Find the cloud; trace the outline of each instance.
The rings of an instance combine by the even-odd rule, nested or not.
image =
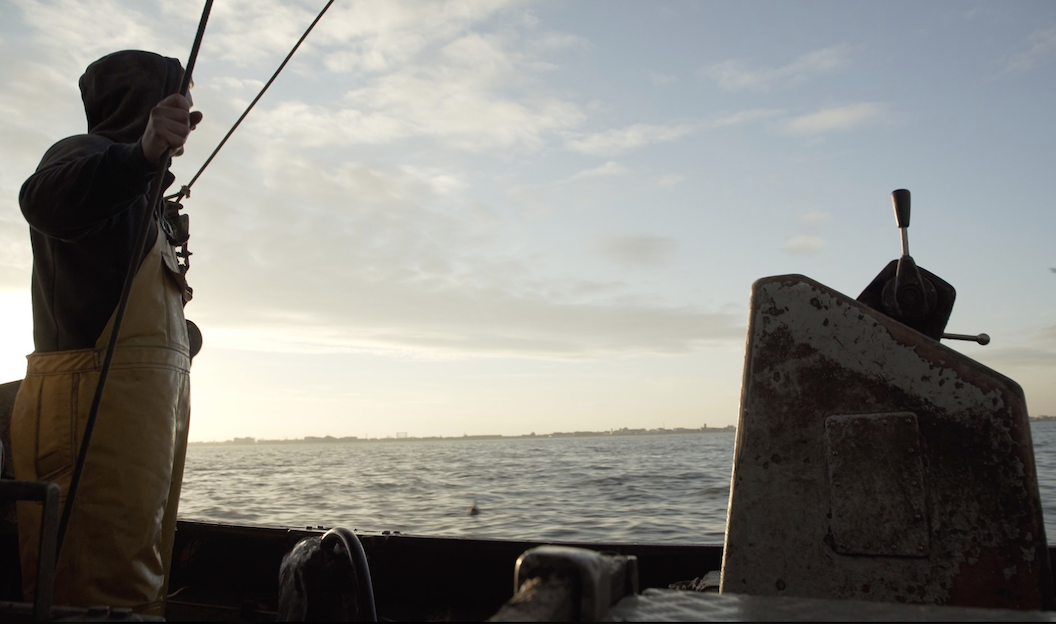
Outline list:
[[[686,176],[675,174],[667,174],[659,176],[655,179],[655,183],[658,187],[667,189],[668,188],[672,188],[686,179]]]
[[[776,117],[784,114],[784,111],[780,109],[751,109],[730,114],[725,114],[717,117],[708,122],[707,127],[716,129],[728,127]]]
[[[240,67],[276,67],[314,20],[322,6],[315,7],[303,2],[283,2],[279,0],[234,0],[215,4],[210,13],[208,28],[202,44],[202,56],[214,62],[218,60]],[[293,64],[300,64],[305,58],[313,55],[324,25],[335,21],[340,10],[331,7],[294,57]],[[194,18],[196,24],[198,15],[194,11],[187,12],[188,4],[162,3],[167,19]]]
[[[430,357],[515,356],[580,359],[616,354],[686,353],[712,341],[743,341],[743,315],[710,312],[697,306],[663,303],[628,280],[571,276],[549,250],[529,238],[509,238],[510,212],[474,195],[477,157],[464,151],[542,150],[576,131],[587,115],[562,92],[547,92],[534,77],[549,65],[544,51],[585,45],[574,38],[537,32],[536,44],[512,31],[478,32],[504,4],[483,2],[389,3],[337,3],[290,66],[312,88],[328,83],[311,99],[292,89],[270,92],[197,186],[188,206],[192,224],[190,281],[197,295],[187,308],[211,345],[313,352],[362,351]],[[217,79],[197,86],[214,111],[249,98],[278,61],[314,15],[309,3],[235,0],[219,5],[203,50]],[[34,106],[33,126],[20,127],[17,113],[0,117],[0,132],[10,140],[0,163],[0,183],[9,197],[55,139],[84,130],[76,82],[86,63],[65,58],[56,45],[35,66],[0,58],[5,77],[27,83],[0,93],[0,110],[18,112]],[[655,267],[673,259],[676,241],[659,237],[627,237],[600,246],[609,257],[628,266]],[[2,207],[15,221],[0,223],[6,251],[0,257],[3,279],[24,291],[27,283],[28,240],[15,205],[4,200]],[[675,125],[632,128],[617,144],[675,140],[692,129]],[[111,26],[78,5],[91,29],[71,39],[112,47]],[[227,127],[204,124],[196,133],[202,156]],[[626,174],[624,165],[602,159],[603,165],[582,172],[579,179]],[[196,16],[181,17],[173,55],[187,54],[182,36],[196,25]],[[134,31],[127,45],[150,48],[153,31]],[[356,88],[342,93],[334,72],[357,74]],[[24,3],[25,11],[61,11],[65,2]],[[52,14],[33,23],[36,33],[51,27]],[[96,6],[127,16],[119,4],[105,2]],[[132,17],[150,22],[153,3]],[[334,57],[345,42],[356,56]],[[191,162],[173,166],[182,181]],[[518,189],[516,180],[504,180],[498,188]],[[238,41],[260,29],[258,40]],[[367,16],[373,25],[348,19]],[[256,67],[243,73],[231,65]],[[164,3],[166,15],[178,10]]]
[[[297,54],[293,63],[305,68],[320,65],[332,72],[376,73],[390,71],[409,63],[432,46],[453,39],[506,7],[510,3],[499,0],[455,0],[422,3],[393,0],[384,2],[335,3],[325,14]],[[210,18],[209,33],[203,45],[209,54],[240,66],[274,67],[281,60],[316,17],[322,4],[276,0],[234,0],[217,4]],[[165,7],[168,14],[184,12],[183,7],[170,3]]]
[[[840,44],[803,54],[787,65],[774,68],[751,68],[742,60],[731,59],[704,67],[698,72],[702,77],[714,81],[722,90],[729,91],[750,90],[767,91],[774,88],[800,84],[817,75],[832,73],[849,66],[854,49],[848,44]]]
[[[820,111],[792,118],[784,122],[784,129],[788,134],[803,135],[817,135],[832,132],[847,131],[873,123],[883,118],[888,113],[889,107],[885,103],[865,102],[824,109]]]
[[[999,369],[1004,368],[1026,368],[1034,370],[1041,368],[1056,367],[1056,350],[1031,347],[1005,347],[1003,348],[986,348],[985,353],[977,357],[986,363]]]
[[[580,123],[584,115],[574,103],[540,93],[524,93],[531,88],[531,71],[524,66],[533,59],[506,52],[502,38],[471,33],[443,45],[437,55],[384,74],[345,94],[342,101],[328,105],[289,101],[257,113],[256,126],[260,131],[312,146],[382,144],[412,138],[428,138],[466,151],[480,151],[495,148],[539,149],[550,135],[569,130]]]
[[[407,310],[389,307],[383,310],[390,318],[388,323],[370,323],[371,318],[341,318],[339,323],[312,322],[274,324],[251,318],[236,325],[212,324],[210,343],[214,347],[289,353],[366,353],[423,359],[508,356],[552,359],[579,360],[631,353],[673,354],[689,352],[707,343],[743,340],[743,328],[738,315],[710,314],[689,309],[556,303],[538,299],[479,297],[478,293],[463,291],[442,296],[424,294],[407,302],[425,307],[426,313],[417,313],[408,319]]]
[[[787,253],[797,255],[813,255],[821,251],[824,247],[824,240],[819,237],[806,235],[801,235],[790,238],[782,245],[782,249]]]
[[[599,252],[609,259],[621,264],[633,266],[650,268],[660,266],[667,263],[677,251],[678,241],[670,237],[650,236],[639,235],[637,236],[613,236],[600,239],[596,245]]]
[[[830,220],[831,216],[829,213],[821,211],[812,211],[801,216],[800,220],[809,224],[819,224],[824,223]]]
[[[825,246],[825,240],[819,236],[811,235],[799,235],[787,239],[781,248],[784,252],[793,255],[813,255],[819,253]],[[803,223],[808,231],[818,231],[830,218],[830,214],[820,211],[813,211],[801,215],[798,220]]]
[[[263,87],[266,82],[256,79],[240,78],[225,76],[215,76],[209,80],[209,86],[228,93],[237,92],[246,96],[255,96]]]
[[[1056,26],[1048,29],[1034,31],[1027,38],[1027,49],[1020,52],[1010,57],[1005,64],[1004,73],[1022,72],[1027,71],[1046,62],[1056,54]]]
[[[583,135],[567,140],[567,146],[572,150],[586,154],[603,156],[617,154],[649,145],[674,141],[697,132],[703,125],[694,123],[683,123],[666,125],[637,124],[624,128],[608,130],[596,133]]]
[[[526,44],[533,49],[538,50],[553,51],[571,48],[586,48],[590,47],[589,41],[582,37],[565,33],[555,32],[546,32],[534,36],[527,39]]]
[[[1048,326],[1040,330],[1037,335],[1037,343],[1049,346],[1056,348],[1056,325]]]
[[[161,21],[154,4],[146,5],[119,2],[115,0],[101,0],[90,2],[82,2],[75,0],[54,0],[39,2],[18,3],[24,23],[32,29],[34,42],[43,49],[56,53],[55,60],[61,62],[60,72],[73,67],[77,76],[91,62],[105,54],[122,49],[152,49],[163,55],[185,57],[192,41],[198,15],[194,15],[189,37],[182,41],[187,20],[177,28],[157,29],[153,26]]]
[[[571,150],[586,154],[602,156],[614,155],[655,144],[676,141],[701,131],[725,128],[775,117],[784,113],[778,109],[751,109],[742,111],[717,115],[702,121],[687,122],[671,124],[639,124],[592,133],[570,134],[565,144]]]
[[[663,303],[637,292],[632,283],[549,275],[542,251],[512,247],[497,235],[507,224],[482,202],[466,200],[465,175],[444,166],[386,165],[376,162],[328,162],[320,156],[287,151],[256,137],[236,148],[257,157],[247,174],[269,181],[263,189],[241,178],[224,181],[243,192],[238,202],[225,205],[221,198],[203,193],[192,214],[194,265],[188,276],[197,293],[189,311],[213,345],[241,349],[320,353],[363,352],[414,358],[513,357],[581,360],[614,355],[686,353],[711,342],[743,339],[743,321],[738,314],[713,313],[697,307]],[[601,252],[626,266],[657,267],[673,257],[676,241],[659,237],[624,237],[603,242]]]
[[[31,267],[32,253],[29,238],[29,227],[23,218],[17,203],[17,190],[11,197],[10,204],[6,197],[1,205],[6,209],[0,211],[0,269],[13,269],[17,271],[27,271]],[[0,280],[0,290],[6,285]],[[19,284],[23,287],[27,284]]]
[[[500,0],[452,0],[426,3],[394,0],[385,2],[337,3],[327,12],[286,69],[286,85],[291,74],[299,74],[315,92],[323,85],[332,90],[341,84],[332,75],[352,72],[361,78],[343,100],[279,98],[274,88],[249,119],[257,130],[296,139],[303,135],[310,146],[362,144],[377,145],[418,136],[449,142],[465,150],[520,147],[538,149],[548,133],[568,130],[585,118],[573,102],[539,92],[531,76],[554,66],[539,55],[586,44],[582,38],[537,27],[528,36],[506,28],[499,34],[475,31],[515,2]],[[54,0],[17,5],[37,45],[48,53],[40,64],[63,78],[76,95],[76,78],[90,61],[117,48],[147,48],[184,59],[199,17],[183,3],[127,3],[109,0],[90,3]],[[203,77],[223,65],[225,73],[198,87],[222,91],[231,108],[241,110],[315,17],[319,8],[314,3],[279,0],[232,0],[213,7],[197,73]],[[230,68],[252,68],[253,79],[233,78]],[[162,19],[176,24],[176,28],[156,29]]]
[[[200,322],[203,328],[216,327],[227,333],[240,332],[243,349],[247,340],[263,350],[310,352],[366,352],[415,357],[449,357],[506,356],[581,359],[621,353],[679,353],[693,350],[705,342],[735,340],[742,334],[737,315],[710,314],[697,309],[620,302],[609,298],[614,285],[573,283],[563,285],[559,280],[540,280],[522,261],[509,259],[504,263],[427,240],[404,222],[391,222],[360,243],[352,235],[344,249],[320,236],[313,242],[329,250],[325,255],[305,249],[303,257],[293,258],[285,251],[285,271],[277,273],[267,264],[236,279],[218,275],[223,283],[204,285],[198,294],[223,293]],[[274,322],[275,313],[311,310],[312,318]],[[256,291],[259,305],[239,310],[237,326],[230,323],[231,312]],[[599,292],[603,301],[589,302],[581,297],[588,288]],[[360,228],[342,227],[333,228],[346,235]],[[281,294],[260,299],[259,293]],[[423,230],[434,220],[424,219]]]
[[[663,86],[676,83],[679,79],[677,75],[666,74],[654,72],[650,72],[649,77],[653,84],[657,86]]]
[[[556,211],[556,207],[540,191],[540,187],[532,185],[518,183],[510,186],[506,191],[506,196],[523,215],[533,219],[552,214]]]
[[[48,147],[65,135],[83,132],[85,127],[84,115],[76,82],[79,71],[71,78],[44,62],[18,63],[13,60],[10,48],[0,47],[0,73],[8,84],[18,87],[0,90],[0,136],[4,137],[4,146],[0,153],[0,288],[28,289],[32,256],[29,240],[29,231],[18,204],[19,191],[25,179],[31,175]]]
[[[520,18],[522,23],[526,28],[531,29],[537,28],[541,24],[541,20],[529,9],[522,13]]]
[[[9,289],[25,289],[29,286],[32,261],[32,252],[29,240],[28,226],[21,218],[21,214],[17,209],[3,212],[12,214],[12,218],[0,218],[0,290]]]
[[[581,171],[571,176],[568,180],[580,180],[590,178],[616,176],[624,175],[630,171],[628,168],[613,161],[610,161],[596,168]]]

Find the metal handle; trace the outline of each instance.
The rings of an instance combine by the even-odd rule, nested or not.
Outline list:
[[[944,339],[948,339],[972,341],[976,342],[981,345],[987,345],[990,341],[989,335],[985,333],[981,333],[977,335],[969,335],[959,334],[943,333],[941,337]]]
[[[902,252],[903,256],[909,256],[908,235],[908,229],[910,222],[910,192],[905,189],[899,189],[892,192],[892,201],[897,225],[901,232]]]

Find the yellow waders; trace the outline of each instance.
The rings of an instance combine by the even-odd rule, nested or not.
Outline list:
[[[163,615],[185,455],[189,416],[189,352],[178,266],[172,249],[158,227],[157,239],[136,273],[57,567],[54,594],[54,604],[84,607],[99,605],[131,608],[143,614]],[[29,354],[28,369],[17,396],[11,423],[12,450],[16,480],[50,480],[60,485],[64,505],[114,319],[113,315],[93,349]],[[18,503],[18,526],[25,601],[33,600],[40,526],[40,503]]]

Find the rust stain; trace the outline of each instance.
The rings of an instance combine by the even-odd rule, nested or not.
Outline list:
[[[745,593],[773,593],[775,573],[787,584],[784,594],[1009,608],[1052,608],[1051,577],[1046,552],[1032,443],[1022,391],[1013,381],[841,294],[799,275],[760,280],[753,288],[741,413],[736,443],[724,566]],[[898,462],[919,462],[920,474],[903,488],[885,480],[892,492],[923,491],[922,502],[876,507],[902,525],[873,533],[884,538],[869,547],[878,553],[870,556],[839,554],[841,531],[831,529],[855,506],[852,500],[833,506],[832,494],[862,498],[868,488],[851,485],[847,479],[866,479],[852,470],[830,474],[829,465],[845,448],[825,448],[825,420],[835,415],[872,415],[905,411],[917,418],[919,444],[906,444]],[[909,535],[912,523],[922,522],[925,539],[891,540]],[[752,553],[744,553],[743,543],[753,543]],[[888,462],[901,475],[905,466]],[[884,543],[897,557],[883,554]]]

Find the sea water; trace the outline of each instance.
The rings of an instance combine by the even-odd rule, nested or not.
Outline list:
[[[305,528],[344,526],[362,531],[397,531],[407,534],[559,541],[686,543],[719,543],[723,541],[734,441],[733,432],[660,435],[425,441],[392,441],[304,444],[198,445],[189,447],[179,517],[212,522]],[[1056,422],[1036,422],[1032,428],[1047,535],[1056,540]]]

